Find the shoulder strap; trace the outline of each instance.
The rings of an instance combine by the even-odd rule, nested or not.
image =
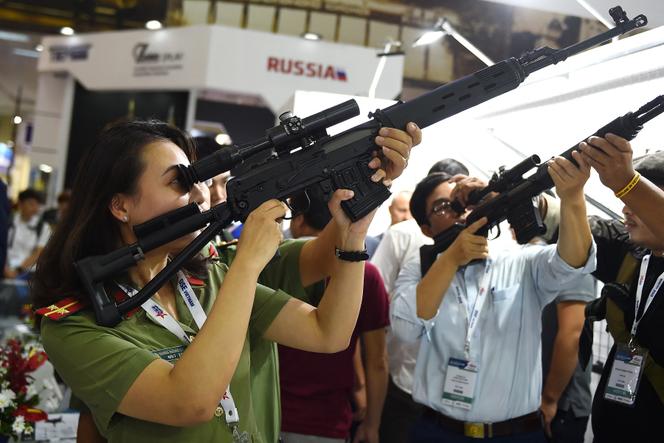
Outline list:
[[[637,260],[631,253],[626,253],[617,274],[616,279],[616,283],[629,284],[633,278],[636,272],[637,268],[640,263],[640,260]]]

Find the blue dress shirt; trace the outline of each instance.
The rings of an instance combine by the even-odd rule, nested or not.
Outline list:
[[[418,318],[416,311],[416,288],[421,279],[419,252],[410,256],[400,273],[395,286],[395,296],[391,308],[392,330],[404,340],[415,341],[425,336],[421,343],[416,365],[413,388],[413,397],[416,401],[457,420],[479,422],[499,422],[536,411],[540,407],[542,384],[541,351],[541,316],[543,308],[555,298],[561,291],[577,287],[584,275],[594,271],[596,263],[594,242],[585,266],[577,269],[571,267],[558,255],[556,245],[531,247],[502,252],[492,257],[493,267],[491,274],[488,295],[471,341],[470,358],[479,365],[473,404],[470,410],[444,405],[442,401],[447,365],[450,358],[464,358],[467,316],[465,307],[460,305],[455,294],[458,286],[468,306],[473,307],[485,267],[484,262],[478,262],[459,269],[445,295],[436,316],[428,320]]]

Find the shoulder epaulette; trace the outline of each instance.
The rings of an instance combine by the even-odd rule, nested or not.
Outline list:
[[[57,303],[36,310],[36,314],[43,316],[56,321],[69,316],[85,308],[87,304],[73,297],[69,297],[59,301]]]

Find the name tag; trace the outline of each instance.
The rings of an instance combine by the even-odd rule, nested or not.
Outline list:
[[[444,385],[444,390],[442,402],[446,405],[460,408],[466,410],[470,410],[472,406],[477,376],[479,370],[479,366],[473,362],[467,360],[451,358],[448,363]]]
[[[618,344],[613,361],[610,376],[605,391],[604,398],[608,400],[630,406],[634,405],[646,358],[648,351],[638,346],[632,350],[626,344]]]
[[[173,363],[180,359],[181,356],[185,349],[185,345],[179,345],[181,346],[176,346],[162,349],[153,351],[153,353],[160,357],[162,359],[168,362]]]

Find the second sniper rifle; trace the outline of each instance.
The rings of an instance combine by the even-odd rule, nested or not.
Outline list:
[[[185,262],[200,251],[223,227],[236,220],[244,221],[250,212],[269,199],[285,200],[301,192],[312,191],[328,195],[338,188],[353,189],[355,197],[342,203],[342,208],[352,221],[356,221],[373,210],[389,197],[389,191],[380,183],[374,183],[369,179],[373,172],[368,165],[376,148],[374,138],[382,126],[405,129],[407,123],[413,121],[423,128],[516,88],[529,74],[617,36],[646,25],[648,20],[642,14],[630,20],[620,6],[609,11],[617,26],[605,32],[564,49],[539,48],[518,58],[510,58],[431,91],[405,103],[399,103],[370,114],[371,120],[334,136],[327,135],[327,128],[359,113],[356,103],[352,100],[302,120],[290,114],[282,115],[280,125],[266,131],[266,136],[248,145],[224,149],[187,167],[180,166],[181,179],[188,185],[206,180],[244,163],[249,168],[227,183],[227,202],[201,213],[196,205],[190,205],[163,215],[134,228],[137,242],[102,256],[87,257],[75,262],[78,274],[92,301],[97,323],[104,326],[112,326],[120,322],[123,315],[146,301],[181,268]],[[133,297],[118,304],[107,295],[104,286],[105,282],[143,259],[145,253],[182,236],[208,226],[191,244],[171,260],[165,268]],[[247,165],[259,152],[272,152],[267,159]]]
[[[533,238],[546,232],[546,227],[542,221],[539,210],[534,200],[542,192],[553,187],[554,183],[549,174],[547,163],[540,164],[540,159],[536,154],[525,159],[513,168],[508,170],[503,170],[493,176],[487,187],[470,193],[468,201],[469,205],[480,203],[466,218],[465,224],[457,223],[434,237],[434,244],[420,247],[421,271],[424,276],[440,253],[444,252],[454,241],[464,228],[485,216],[488,222],[477,231],[477,235],[487,236],[490,229],[499,225],[502,221],[507,220],[515,231],[517,243],[524,244]],[[660,95],[634,112],[629,112],[615,119],[595,132],[594,136],[604,137],[608,132],[629,140],[635,138],[642,126],[653,118],[664,112],[664,95]],[[577,164],[571,153],[578,149],[578,144],[559,155]],[[452,208],[461,214],[465,209],[455,202]],[[536,167],[536,172],[526,178],[522,176]],[[493,193],[499,193],[494,198],[489,197]]]

